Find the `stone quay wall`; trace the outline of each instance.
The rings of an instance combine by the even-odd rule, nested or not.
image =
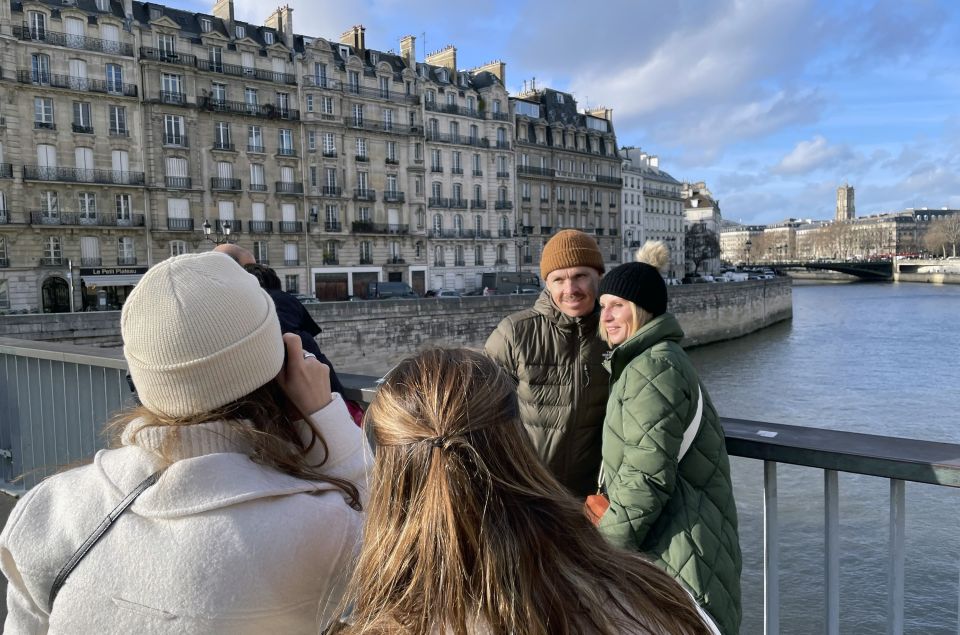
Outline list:
[[[340,372],[381,375],[401,358],[429,346],[463,346],[480,348],[501,319],[510,313],[532,306],[538,296],[530,295],[352,302],[332,302],[309,305],[310,312],[324,330],[317,338],[320,347]],[[677,286],[669,288],[669,309],[677,316],[687,335],[685,345],[700,345],[741,336],[792,317],[791,280],[785,277],[773,280]],[[116,347],[120,345],[119,311],[64,314],[43,314],[0,316],[0,337]]]

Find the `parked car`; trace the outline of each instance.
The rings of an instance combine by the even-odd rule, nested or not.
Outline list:
[[[426,292],[425,297],[446,298],[458,298],[462,295],[460,291],[449,289],[438,289],[436,290],[430,290]]]
[[[319,304],[320,300],[314,296],[303,294],[293,294],[301,303],[306,305],[311,304]]]
[[[415,299],[419,297],[409,284],[402,282],[374,282],[369,285],[368,293],[369,299]]]

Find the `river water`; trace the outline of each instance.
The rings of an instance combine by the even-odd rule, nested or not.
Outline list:
[[[719,412],[724,416],[894,436],[960,443],[957,400],[960,395],[960,331],[956,320],[960,307],[960,285],[859,284],[794,285],[792,320],[736,340],[693,349],[689,352]],[[957,633],[960,562],[960,489],[907,483],[905,612],[906,632],[921,634]],[[889,480],[840,474],[841,555],[841,633],[882,633],[886,627],[887,548],[889,536]],[[823,473],[819,470],[783,465],[778,468],[779,513],[781,538],[781,633],[818,634],[824,630]],[[732,459],[744,561],[743,588],[744,614],[742,633],[762,633],[763,610],[762,557],[762,462],[736,458]]]

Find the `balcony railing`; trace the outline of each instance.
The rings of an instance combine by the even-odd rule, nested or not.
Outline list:
[[[189,142],[188,137],[184,134],[170,134],[164,133],[163,140],[163,146],[189,147]]]
[[[508,201],[498,200],[495,204],[495,210],[508,210],[513,209],[513,205],[512,201]]]
[[[216,151],[222,151],[235,152],[235,146],[233,143],[226,141],[215,141],[213,145],[212,149]]]
[[[119,217],[115,214],[106,214],[94,212],[81,213],[75,212],[68,212],[30,211],[30,221],[32,225],[58,226],[90,226],[113,227],[145,227],[145,216],[141,214],[135,214]]]
[[[117,266],[136,266],[138,261],[136,256],[118,256],[117,261]]]
[[[297,152],[295,148],[291,147],[284,147],[282,146],[277,148],[277,155],[285,157],[293,157],[297,156]]]
[[[302,221],[279,221],[279,233],[301,233],[303,230],[303,225]]]
[[[70,48],[126,56],[133,56],[133,45],[126,43],[52,31],[42,28],[31,27],[27,23],[20,26],[13,26],[13,35],[21,40],[43,41],[48,44]]]
[[[254,234],[265,234],[273,232],[273,222],[264,220],[251,220],[248,225],[248,232]]]
[[[496,175],[498,179],[499,178],[508,178],[511,176],[510,175],[509,171],[497,171]]]
[[[167,229],[170,231],[193,231],[194,227],[194,220],[191,218],[167,218]]]
[[[11,163],[0,163],[0,178],[13,178],[13,171]]]
[[[476,147],[489,148],[490,144],[488,139],[461,135],[457,134],[450,134],[431,131],[427,131],[426,136],[427,140],[433,142],[451,143],[453,144],[468,145]]]
[[[120,185],[141,186],[145,184],[145,177],[143,172],[120,171],[113,170],[36,166],[24,165],[23,170],[23,179],[28,180],[33,180],[67,182]]]
[[[34,129],[39,130],[56,130],[57,128],[56,124],[53,122],[34,120]]]
[[[495,112],[491,114],[491,119],[498,121],[508,121],[509,117],[508,113],[502,112]]]
[[[7,268],[10,266],[10,262],[8,258],[7,257],[4,257],[0,258],[0,268]]]
[[[460,115],[474,118],[484,120],[486,117],[485,113],[478,110],[454,104],[441,104],[434,101],[427,101],[424,108],[429,111]]]
[[[337,256],[329,255],[325,254],[322,259],[322,265],[339,265],[339,259]]]
[[[342,188],[338,186],[326,185],[320,188],[321,192],[321,196],[328,197],[342,197]]]
[[[386,259],[385,264],[388,265],[401,265],[406,264],[406,260],[399,256],[391,256]]]
[[[509,229],[502,228],[498,230],[498,236],[501,238],[510,238],[514,236],[514,232]]]
[[[249,186],[249,190],[253,192],[268,192],[268,187],[266,184],[258,183],[250,183]]]
[[[436,208],[450,208],[450,199],[443,197],[430,197],[428,200],[428,206]]]
[[[284,261],[284,265],[287,266],[299,266],[300,262],[299,258],[293,259],[285,258]]]
[[[468,203],[466,199],[451,198],[449,201],[449,207],[452,209],[467,209]]]
[[[400,191],[396,191],[386,190],[383,194],[383,198],[384,202],[391,203],[403,203],[405,200],[405,193]]]
[[[538,167],[526,165],[518,165],[516,168],[518,175],[529,175],[551,177],[555,177],[555,170],[551,168]]]
[[[165,186],[174,189],[190,189],[192,186],[192,177],[181,177],[165,176]]]
[[[599,183],[608,184],[618,186],[622,186],[622,178],[609,176],[596,175],[596,182]]]
[[[140,47],[140,58],[142,59],[176,65],[194,67],[196,64],[196,56],[189,54],[148,47]]]
[[[303,183],[295,182],[276,181],[275,184],[277,194],[296,195],[303,194],[304,190]]]
[[[156,100],[163,104],[183,106],[191,105],[188,101],[185,93],[162,90],[158,92],[158,96]]]
[[[470,200],[470,209],[487,209],[487,202],[484,200]]]
[[[472,169],[472,175],[476,177],[482,177],[483,175],[483,171],[478,169],[474,169],[473,171]]]
[[[376,201],[376,191],[372,189],[359,188],[355,188],[353,198],[358,201]]]
[[[373,264],[373,260],[372,256],[366,255],[368,256],[360,256],[359,259],[359,264],[362,265],[371,265]]]
[[[324,150],[321,155],[325,158],[337,158],[338,154],[337,154],[336,150]]]
[[[66,259],[61,256],[50,256],[46,257],[41,257],[39,260],[39,266],[43,267],[58,266],[64,266],[66,263]]]
[[[249,78],[276,83],[291,85],[296,85],[296,78],[295,74],[273,72],[268,70],[254,68],[233,64],[229,64],[201,59],[196,59],[195,63],[195,67],[202,71],[222,74],[230,76]]]
[[[69,90],[79,92],[86,92],[108,94],[120,96],[134,97],[138,94],[136,85],[119,82],[43,72],[38,72],[31,70],[17,70],[17,81],[21,83]]]
[[[0,225],[5,225],[10,223],[10,214],[9,210],[4,208],[0,208]]]
[[[265,147],[262,145],[253,145],[247,144],[247,152],[250,153],[265,154]]]
[[[384,223],[376,223],[368,221],[352,221],[352,232],[357,233],[388,234],[399,235],[405,235],[409,233],[409,225],[404,224]]]
[[[342,232],[342,225],[340,221],[325,220],[323,225],[325,232]]]
[[[198,107],[208,111],[270,119],[295,121],[300,119],[300,112],[296,109],[279,107],[272,104],[256,104],[215,99],[208,96],[201,96],[198,100]]]
[[[211,190],[218,191],[240,191],[242,188],[242,183],[240,179],[235,178],[211,177],[210,182]]]
[[[345,94],[375,99],[390,101],[397,103],[419,104],[419,95],[409,95],[399,91],[377,87],[370,87],[353,84],[345,84],[335,79],[310,75],[302,76],[302,85],[306,87],[341,92]]]

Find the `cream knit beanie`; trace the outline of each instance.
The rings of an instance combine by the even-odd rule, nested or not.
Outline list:
[[[139,398],[148,409],[162,415],[181,417],[208,412],[237,400],[272,380],[282,368],[284,353],[281,332],[273,301],[260,287],[256,279],[225,254],[210,252],[172,257],[151,268],[138,283],[123,307],[121,321],[124,354]]]

